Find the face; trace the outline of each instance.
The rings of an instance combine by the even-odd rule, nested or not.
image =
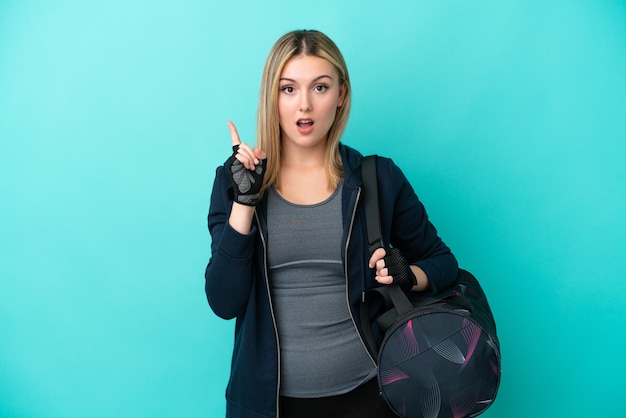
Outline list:
[[[306,148],[320,146],[325,147],[329,131],[333,123],[338,107],[342,106],[345,95],[345,87],[341,83],[335,67],[325,59],[313,56],[301,55],[290,59],[285,65],[280,76],[278,102],[278,107],[283,147],[287,147],[293,145]]]

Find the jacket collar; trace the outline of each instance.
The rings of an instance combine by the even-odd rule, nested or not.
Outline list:
[[[347,186],[354,189],[359,188],[362,184],[360,172],[361,161],[363,157],[363,155],[352,147],[340,143],[339,148],[343,164],[344,180],[344,187]]]

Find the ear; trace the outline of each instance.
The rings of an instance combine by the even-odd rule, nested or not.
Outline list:
[[[343,83],[340,88],[339,98],[338,99],[338,103],[337,107],[341,107],[343,105],[346,95],[348,87],[346,83]]]

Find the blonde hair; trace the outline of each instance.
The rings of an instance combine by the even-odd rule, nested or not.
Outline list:
[[[257,119],[257,147],[265,151],[267,155],[267,166],[261,193],[278,181],[281,156],[281,144],[278,107],[279,80],[284,66],[292,57],[303,55],[319,57],[328,60],[335,68],[339,76],[340,84],[345,89],[343,104],[337,110],[334,121],[329,131],[328,136],[326,156],[326,164],[330,187],[334,189],[339,183],[343,175],[343,170],[339,148],[340,139],[347,124],[351,102],[351,96],[349,76],[346,64],[342,55],[335,43],[323,33],[315,30],[297,30],[285,34],[276,42],[270,51],[266,60],[262,76]]]

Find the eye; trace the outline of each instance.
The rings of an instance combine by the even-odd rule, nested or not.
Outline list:
[[[280,90],[285,93],[290,94],[294,93],[295,89],[291,86],[284,86],[283,88],[282,86]]]
[[[327,91],[329,87],[327,85],[321,84],[320,85],[316,85],[314,88],[315,92],[323,93],[323,92]]]

